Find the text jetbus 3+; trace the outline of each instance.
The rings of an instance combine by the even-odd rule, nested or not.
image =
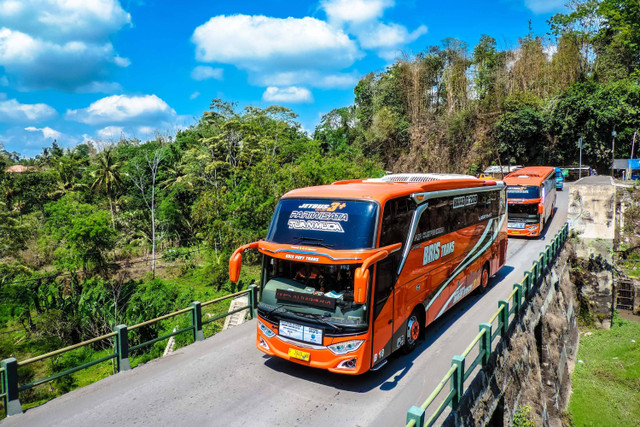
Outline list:
[[[504,183],[461,175],[418,174],[397,174],[375,179],[344,181],[328,185],[294,190],[284,195],[277,206],[265,239],[240,247],[230,258],[230,278],[234,283],[239,280],[242,252],[256,248],[263,256],[257,324],[257,348],[267,354],[310,366],[348,374],[359,374],[382,366],[395,350],[412,351],[427,326],[476,288],[484,291],[490,278],[505,264],[507,242],[506,197]]]

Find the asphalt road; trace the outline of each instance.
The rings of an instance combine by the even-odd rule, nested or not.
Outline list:
[[[428,328],[426,340],[410,355],[391,355],[388,364],[378,371],[355,377],[335,374],[268,357],[255,348],[255,321],[251,321],[179,350],[168,356],[73,391],[25,413],[0,422],[2,426],[168,426],[299,426],[403,426],[410,405],[420,405],[437,385],[451,365],[451,357],[462,352],[478,332],[479,323],[486,322],[496,310],[498,300],[505,299],[511,293],[513,284],[520,281],[524,272],[566,221],[568,188],[564,190],[558,193],[557,210],[542,239],[509,238],[507,265],[491,280],[491,288],[482,295],[470,295]]]

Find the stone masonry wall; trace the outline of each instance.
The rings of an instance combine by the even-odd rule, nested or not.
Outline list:
[[[568,258],[573,255],[573,248],[569,241],[538,287],[532,290],[534,297],[529,299],[522,318],[512,324],[506,337],[499,341],[491,357],[489,365],[478,373],[462,399],[459,410],[445,421],[445,425],[467,426],[510,425],[516,411],[525,405],[531,408],[530,415],[536,426],[559,426],[563,424],[563,416],[568,404],[571,386],[570,377],[578,342],[578,331],[576,321],[577,303],[575,289],[570,280]]]

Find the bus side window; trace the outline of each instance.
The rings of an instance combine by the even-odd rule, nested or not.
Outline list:
[[[384,208],[381,230],[380,242],[379,246],[382,247],[397,243],[402,243],[404,248],[410,228],[412,218],[416,208],[415,203],[411,198],[399,198],[387,201]]]
[[[448,232],[447,224],[448,220],[449,212],[448,200],[440,198],[430,199],[428,208],[422,212],[413,240],[414,243],[421,243],[439,236]]]

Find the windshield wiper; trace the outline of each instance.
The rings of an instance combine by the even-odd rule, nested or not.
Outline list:
[[[324,239],[305,237],[297,237],[293,242],[293,244],[306,243],[316,246],[318,246],[326,248],[331,248],[335,246],[335,245],[328,244],[322,243]]]
[[[321,323],[331,327],[335,330],[339,331],[343,329],[342,328],[332,323],[325,319],[323,315],[316,314],[312,313],[309,313],[293,312],[300,315],[303,317],[310,317],[314,319],[314,320],[318,320]]]

